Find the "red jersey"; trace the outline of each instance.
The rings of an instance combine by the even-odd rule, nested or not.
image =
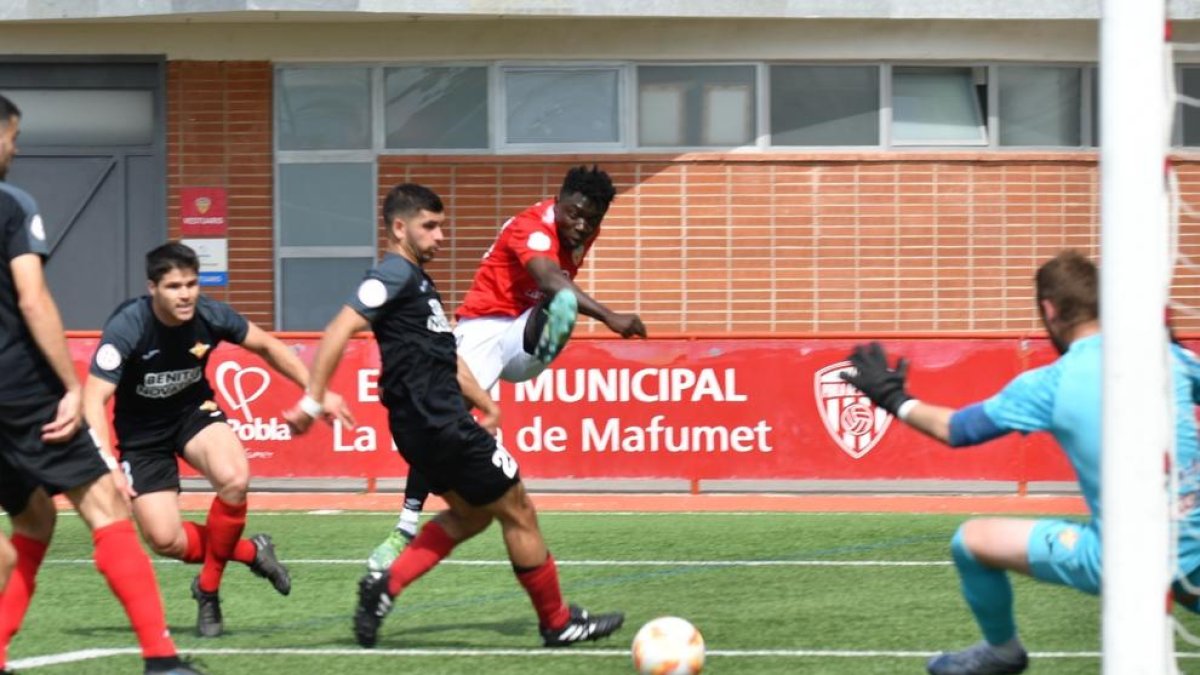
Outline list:
[[[550,198],[535,204],[509,220],[503,225],[492,247],[486,252],[463,302],[455,314],[459,319],[492,316],[516,317],[542,300],[543,295],[536,282],[526,269],[526,264],[535,257],[547,257],[556,261],[570,279],[574,279],[583,260],[599,232],[588,241],[572,251],[560,246],[555,221],[554,210],[556,199]]]

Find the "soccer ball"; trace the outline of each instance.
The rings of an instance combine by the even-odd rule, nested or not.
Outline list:
[[[689,621],[675,617],[659,617],[645,624],[637,633],[632,644],[632,656],[635,669],[640,675],[696,675],[702,672],[705,659],[705,644],[701,634]]]

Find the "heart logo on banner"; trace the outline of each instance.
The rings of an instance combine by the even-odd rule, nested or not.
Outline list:
[[[225,361],[217,366],[215,372],[216,386],[230,409],[240,412],[244,420],[250,423],[254,418],[248,406],[264,394],[270,385],[270,375],[265,369],[258,367],[244,367],[233,361]],[[257,377],[257,387],[251,391],[247,386],[255,383]]]

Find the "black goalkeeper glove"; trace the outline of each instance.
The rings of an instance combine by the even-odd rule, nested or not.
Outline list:
[[[905,385],[908,363],[904,358],[900,358],[895,369],[889,369],[887,356],[879,342],[872,342],[867,345],[860,345],[855,348],[849,359],[856,371],[855,375],[845,371],[840,374],[841,379],[853,385],[877,405],[897,417],[902,404],[914,398],[906,392]]]

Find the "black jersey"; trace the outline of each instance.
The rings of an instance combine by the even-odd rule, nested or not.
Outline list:
[[[60,397],[64,391],[62,384],[33,338],[20,310],[11,264],[14,259],[22,255],[35,254],[44,260],[48,254],[45,228],[34,199],[25,192],[0,180],[0,246],[3,250],[3,264],[0,270],[0,402],[36,402]]]
[[[421,267],[394,253],[389,253],[366,274],[355,295],[347,304],[371,323],[382,357],[380,381],[381,401],[400,425],[415,431],[438,429],[468,414],[458,382],[456,344],[434,283]]]
[[[114,420],[118,434],[122,436],[143,426],[153,427],[170,423],[214,397],[213,391],[205,375],[206,366],[213,349],[223,340],[239,344],[245,339],[249,328],[247,320],[227,304],[201,295],[197,300],[194,318],[180,326],[168,327],[154,316],[149,295],[135,298],[120,305],[107,322],[90,367],[90,373],[117,386]]]

